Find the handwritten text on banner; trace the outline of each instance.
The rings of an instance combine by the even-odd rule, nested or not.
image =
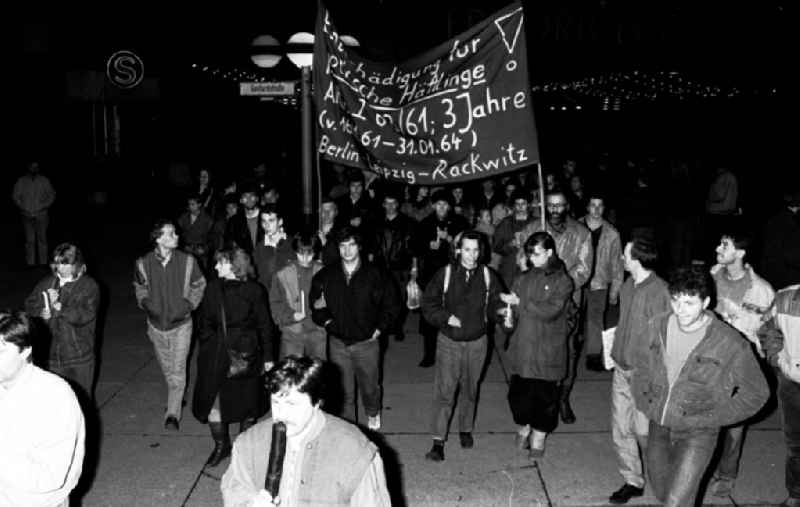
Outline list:
[[[528,75],[523,8],[516,2],[458,36],[425,53],[400,64],[372,62],[358,56],[342,42],[326,9],[322,9],[316,27],[314,70],[318,153],[332,162],[373,170],[391,179],[413,184],[438,184],[487,177],[537,163],[539,156]]]

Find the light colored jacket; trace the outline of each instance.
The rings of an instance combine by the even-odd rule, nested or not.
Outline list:
[[[48,208],[53,204],[56,194],[48,178],[39,174],[34,177],[27,175],[22,176],[16,182],[12,194],[12,198],[15,204],[25,217],[37,217],[46,214]]]
[[[800,283],[785,288],[779,291],[775,298],[775,304],[771,310],[771,314],[783,336],[783,348],[778,355],[778,367],[785,376],[792,381],[800,383]]]
[[[763,356],[760,342],[757,336],[757,331],[769,316],[767,312],[773,302],[775,295],[773,288],[767,281],[757,275],[749,264],[744,266],[750,283],[741,301],[733,301],[724,294],[718,294],[718,308],[723,319],[739,331],[749,340],[755,344],[759,354]],[[720,286],[718,279],[726,275],[723,265],[717,264],[710,269],[718,290]]]
[[[602,229],[597,249],[594,253],[596,257],[594,276],[590,280],[590,290],[596,290],[609,289],[609,300],[616,300],[622,285],[624,276],[624,267],[622,257],[622,247],[619,231],[609,222],[602,218]],[[579,221],[586,225],[586,216]]]
[[[278,271],[272,280],[272,285],[269,291],[270,307],[273,318],[280,328],[299,333],[303,332],[304,328],[312,327],[322,329],[311,321],[311,311],[309,297],[311,287],[300,288],[296,261],[292,261],[287,265]],[[294,313],[301,311],[300,296],[300,289],[304,290],[304,303],[306,318],[299,322],[294,320]],[[312,277],[318,273],[323,267],[322,263],[315,260],[312,264]]]

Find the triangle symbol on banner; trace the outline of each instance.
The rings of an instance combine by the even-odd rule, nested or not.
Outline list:
[[[524,18],[523,8],[519,7],[513,11],[497,18],[494,22],[498,29],[509,53],[509,54],[513,54],[517,42],[521,31]],[[508,33],[501,24],[501,23],[506,22],[505,25],[512,29]],[[513,25],[515,16],[518,20],[515,28]],[[513,36],[509,42],[509,37],[509,36],[513,30]]]

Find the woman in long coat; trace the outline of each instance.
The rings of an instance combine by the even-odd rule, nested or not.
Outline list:
[[[192,407],[195,417],[202,422],[208,422],[215,445],[207,463],[214,467],[231,453],[231,444],[228,427],[231,422],[240,422],[240,431],[244,431],[266,412],[266,397],[260,373],[272,363],[272,324],[267,297],[263,287],[252,279],[252,265],[248,254],[242,249],[220,251],[215,255],[218,278],[209,283],[200,310],[198,340],[199,344],[197,376]],[[234,351],[248,363],[247,374],[229,379],[231,361],[229,351]],[[225,321],[223,326],[223,305]]]
[[[93,385],[95,366],[96,322],[100,296],[98,285],[93,278],[86,273],[86,267],[81,250],[71,243],[63,243],[55,248],[52,260],[52,273],[39,281],[25,302],[26,311],[31,315],[42,317],[51,331],[51,339],[47,369],[75,384],[84,391],[78,396],[90,402],[93,398]]]
[[[511,297],[503,296],[504,301],[514,305],[518,321],[516,328],[510,339],[508,355],[511,359],[510,368],[512,375],[508,398],[514,420],[519,426],[517,445],[520,449],[530,448],[530,458],[543,457],[546,435],[556,428],[558,419],[559,381],[567,374],[567,337],[568,333],[567,312],[574,284],[557,256],[554,239],[547,232],[536,232],[524,243],[524,250],[529,270],[515,280]]]

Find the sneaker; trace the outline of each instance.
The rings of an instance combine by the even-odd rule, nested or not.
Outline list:
[[[471,432],[461,432],[459,435],[461,447],[465,449],[471,449],[474,445],[474,441]]]
[[[729,497],[732,493],[734,483],[734,479],[724,478],[715,475],[712,478],[708,487],[708,492],[715,497]]]
[[[609,502],[613,504],[624,504],[634,497],[638,497],[643,495],[644,489],[626,483],[618,490],[611,494]]]
[[[164,428],[168,430],[177,431],[179,431],[179,423],[176,417],[174,416],[168,416],[165,420],[164,424]]]
[[[538,459],[543,458],[545,454],[545,449],[543,448],[539,448],[531,447],[528,455],[529,459],[535,460]]]
[[[515,447],[520,451],[524,451],[530,449],[530,441],[528,435],[524,435],[517,433],[515,437]]]
[[[429,452],[425,456],[426,460],[438,462],[444,461],[444,442],[440,440],[434,440],[433,446]]]
[[[368,417],[367,428],[373,431],[379,431],[381,427],[381,418],[380,414],[376,414],[378,415]]]

